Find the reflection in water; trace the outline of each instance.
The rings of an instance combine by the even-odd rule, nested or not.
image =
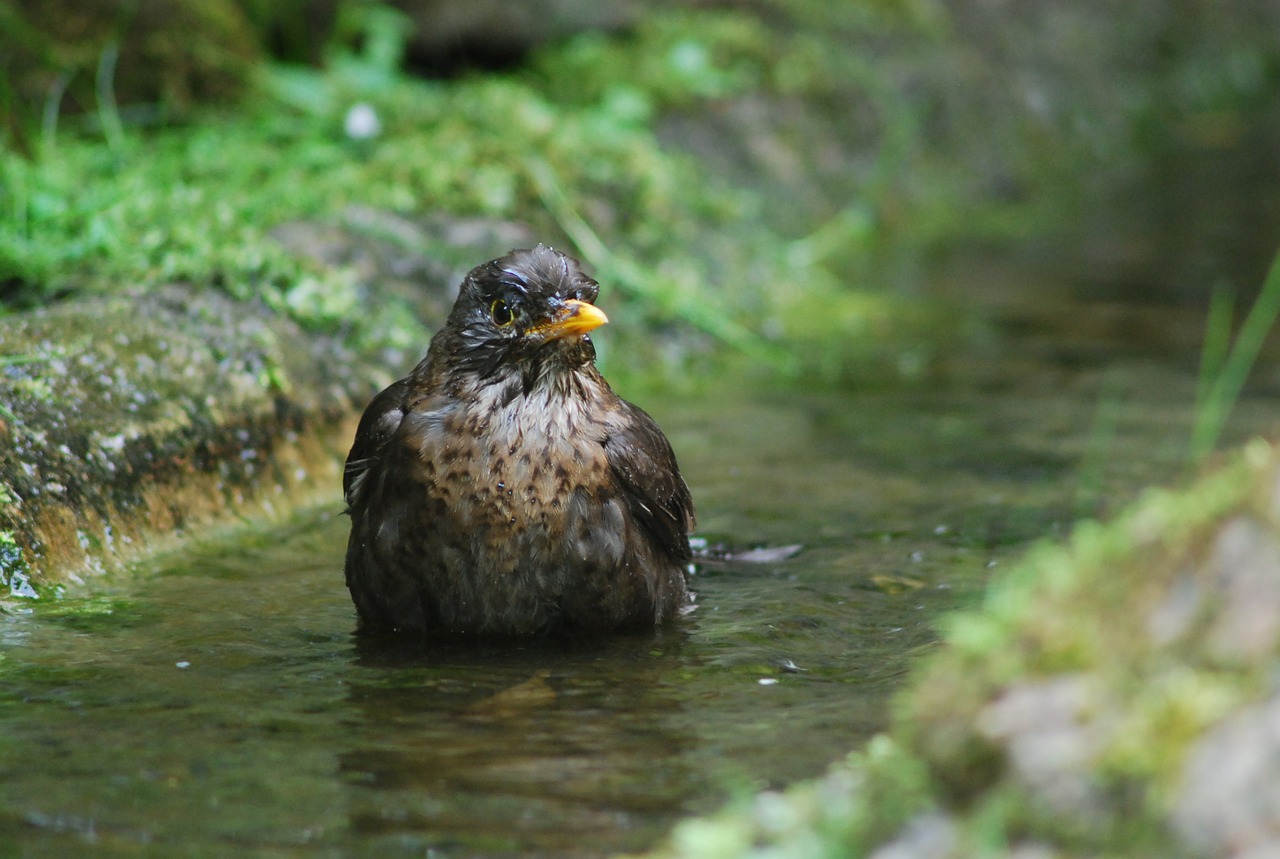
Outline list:
[[[601,643],[534,642],[515,647],[508,644],[389,647],[364,644],[348,693],[360,716],[352,726],[350,747],[339,756],[343,781],[352,786],[350,823],[353,833],[391,848],[464,846],[501,852],[534,851],[554,855],[596,855],[601,843],[634,850],[650,843],[672,816],[708,787],[681,757],[693,738],[682,733],[680,692],[665,680],[678,673],[683,632],[674,631],[648,636],[630,636]]]
[[[318,845],[360,855],[594,855],[645,847],[678,816],[715,807],[734,785],[760,787],[814,774],[881,725],[885,699],[913,652],[931,640],[927,617],[953,600],[955,590],[930,579],[938,573],[962,590],[981,576],[980,558],[941,550],[913,564],[914,579],[898,576],[876,556],[906,551],[894,541],[867,543],[867,554],[839,540],[774,564],[707,563],[697,577],[699,611],[676,628],[600,640],[407,644],[355,637],[353,609],[340,581],[346,521],[331,511],[277,532],[244,535],[234,543],[196,547],[125,583],[98,583],[91,594],[43,606],[30,617],[1,617],[0,729],[0,840],[56,855],[90,844],[127,848],[150,845],[177,852]],[[871,574],[888,574],[892,586],[877,585]]]

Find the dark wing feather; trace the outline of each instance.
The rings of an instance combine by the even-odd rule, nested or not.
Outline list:
[[[346,461],[343,478],[344,495],[348,505],[348,512],[362,507],[368,495],[368,479],[382,459],[387,442],[393,437],[405,418],[408,379],[403,379],[388,387],[376,396],[365,411],[358,426],[353,444]]]
[[[652,418],[641,409],[625,401],[620,401],[620,408],[615,420],[611,421],[604,445],[607,460],[620,485],[632,513],[670,555],[679,560],[691,558],[687,535],[694,525],[694,509],[689,489],[680,475],[675,456],[667,439]]]

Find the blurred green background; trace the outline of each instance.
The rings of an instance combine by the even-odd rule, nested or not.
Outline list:
[[[187,282],[261,300],[311,325],[370,342],[414,343],[433,325],[409,297],[376,300],[348,265],[323,265],[277,241],[280,227],[302,220],[369,230],[352,212],[374,210],[411,223],[477,219],[582,255],[644,335],[618,333],[626,364],[687,370],[746,355],[750,365],[837,381],[922,372],[930,343],[956,334],[954,310],[937,299],[980,287],[990,266],[1040,273],[1044,283],[1129,299],[1203,303],[1214,289],[1251,294],[1261,283],[1280,229],[1280,8],[1267,0],[1164,0],[1126,4],[915,0],[700,2],[362,2],[358,0],[3,0],[0,4],[0,97],[4,151],[0,158],[0,303],[10,311],[85,292]],[[405,247],[406,253],[456,254],[444,240],[439,248]]]

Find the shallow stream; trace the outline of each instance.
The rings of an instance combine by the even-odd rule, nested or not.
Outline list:
[[[340,570],[347,525],[337,501],[270,532],[251,529],[177,554],[0,619],[0,856],[98,855],[595,856],[650,847],[680,816],[713,809],[734,792],[813,776],[884,724],[887,700],[916,656],[930,648],[939,612],[978,600],[985,578],[1039,536],[1063,536],[1077,516],[1115,509],[1145,485],[1184,474],[1202,317],[1193,311],[1100,303],[1024,308],[1015,300],[993,306],[990,322],[951,354],[928,357],[927,379],[816,392],[734,391],[717,398],[640,400],[668,431],[699,505],[701,535],[741,546],[804,544],[797,556],[772,562],[704,561],[694,580],[700,608],[687,623],[657,633],[592,642],[390,647],[359,642]],[[1270,428],[1277,396],[1263,381],[1241,405],[1227,441]]]

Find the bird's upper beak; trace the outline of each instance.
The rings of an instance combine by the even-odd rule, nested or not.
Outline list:
[[[531,327],[527,332],[548,341],[585,334],[608,322],[606,314],[593,304],[575,299],[570,299],[565,301],[555,314],[547,321]]]

